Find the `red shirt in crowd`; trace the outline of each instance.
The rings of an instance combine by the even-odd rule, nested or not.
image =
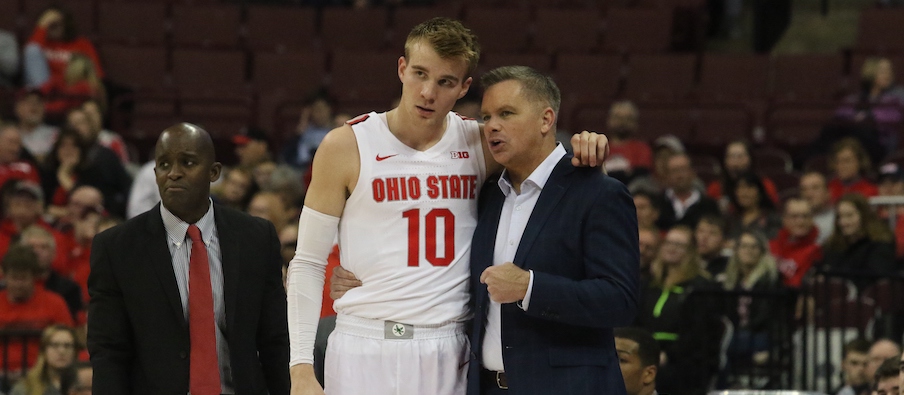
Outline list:
[[[723,197],[722,180],[714,180],[707,186],[706,195],[717,201],[718,201]],[[763,176],[761,178],[764,187],[771,200],[776,204],[780,203],[777,188],[772,180],[767,177]]]
[[[56,246],[56,253],[52,265],[52,269],[62,276],[71,277],[70,258],[69,253],[73,248],[74,242],[71,238],[66,236],[53,228],[42,220],[38,220],[35,225],[42,227],[53,235]],[[21,230],[10,219],[5,219],[0,222],[0,257],[4,256],[8,250],[12,240],[16,240]]]
[[[58,324],[70,326],[74,325],[72,317],[64,300],[59,295],[45,290],[41,287],[36,286],[32,297],[27,302],[15,304],[11,303],[6,290],[0,291],[0,328],[42,330],[49,325]],[[19,341],[11,341],[7,350],[10,357],[9,370],[16,371],[22,368],[21,356],[23,351],[23,343]],[[33,365],[39,353],[39,339],[30,339],[25,345],[27,352],[26,368]],[[0,356],[3,352],[3,344],[0,342]]]
[[[86,100],[98,97],[99,91],[86,81],[80,81],[70,85],[65,80],[64,76],[52,76],[48,82],[43,85],[41,89],[45,96],[45,112],[52,114],[64,114],[71,109],[79,106]]]
[[[779,233],[774,239],[770,241],[770,249],[776,260],[779,272],[782,273],[783,280],[785,285],[794,288],[799,288],[804,275],[810,270],[814,263],[822,259],[822,252],[820,246],[816,243],[819,233],[818,229],[814,226],[806,236],[799,238],[792,238],[788,230],[784,228],[780,229]]]
[[[92,61],[98,78],[103,78],[104,74],[95,47],[87,38],[80,36],[69,42],[57,41],[51,41],[47,39],[47,32],[45,28],[39,26],[35,30],[29,42],[36,43],[42,48],[48,63],[51,79],[63,77],[73,53],[80,53],[89,57]]]
[[[845,183],[837,178],[833,178],[828,184],[831,200],[833,204],[844,195],[848,193],[858,193],[868,198],[878,195],[878,189],[875,184],[865,179],[861,178],[852,183]]]
[[[653,165],[652,160],[652,150],[646,142],[639,140],[629,139],[617,143],[613,142],[610,145],[610,153],[606,161],[609,162],[621,158],[628,163],[631,169],[644,168],[651,169]]]
[[[85,245],[79,246],[75,246],[71,251],[69,264],[70,266],[72,280],[78,284],[81,288],[82,294],[82,299],[86,306],[90,299],[88,292],[87,282],[90,271],[90,258],[91,244],[89,240]]]
[[[18,161],[4,164],[0,164],[0,187],[1,187],[11,180],[28,180],[40,185],[39,175],[36,168],[30,163],[23,161]]]

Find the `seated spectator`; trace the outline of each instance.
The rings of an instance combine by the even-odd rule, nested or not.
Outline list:
[[[734,333],[727,351],[730,372],[739,366],[763,365],[768,361],[770,346],[770,325],[775,322],[772,301],[767,299],[742,296],[737,299],[737,304],[726,312],[734,327]],[[762,233],[754,230],[742,231],[736,242],[735,252],[729,261],[722,286],[728,291],[769,291],[776,290],[780,284],[775,259],[769,251],[768,241]]]
[[[753,230],[763,233],[768,237],[774,237],[781,225],[780,218],[775,209],[775,203],[768,197],[768,193],[760,177],[751,172],[746,172],[739,175],[737,179],[733,184],[730,197],[731,204],[728,219],[728,236],[735,239],[743,232],[747,230]]]
[[[92,395],[93,373],[92,365],[88,362],[80,361],[76,361],[73,365],[73,373],[71,376],[71,382],[61,382],[61,394],[66,395]]]
[[[0,192],[9,181],[26,180],[36,183],[40,182],[39,173],[33,164],[27,161],[23,160],[21,156],[22,148],[20,132],[15,125],[6,123],[0,123]]]
[[[904,103],[904,89],[899,85],[895,84],[893,66],[888,58],[872,57],[865,60],[861,69],[859,92],[848,96],[837,110],[836,115],[853,121],[869,124],[876,128],[878,132],[878,142],[888,152],[892,152],[897,148],[898,136],[897,130],[900,126],[902,120],[901,107]]]
[[[23,145],[25,149],[38,163],[42,163],[56,141],[59,129],[45,123],[44,96],[39,90],[22,90],[17,93],[14,109]]]
[[[614,333],[616,349],[619,359],[619,363],[626,389],[627,395],[656,395],[656,378],[660,357],[660,347],[651,334],[644,329],[630,327],[628,328],[615,328]]]
[[[128,200],[126,214],[126,219],[130,219],[153,208],[162,200],[156,182],[155,168],[156,164],[154,160],[151,160],[142,165],[137,172],[133,181]]]
[[[868,359],[865,370],[866,377],[871,381],[874,379],[877,371],[884,361],[891,358],[899,358],[902,353],[900,344],[893,340],[885,338],[881,338],[874,341],[870,347],[868,353]]]
[[[81,185],[74,188],[71,192],[68,198],[67,205],[55,216],[57,220],[53,222],[54,229],[73,239],[74,228],[79,220],[81,220],[87,213],[91,212],[100,214],[104,214],[103,195],[97,188],[87,185]]]
[[[826,269],[840,272],[879,276],[889,274],[896,270],[894,236],[887,226],[870,207],[865,197],[859,194],[846,194],[836,204],[837,219],[834,233],[827,242],[823,250],[825,259],[822,266]],[[869,284],[872,280],[865,278],[854,282],[861,286]]]
[[[52,76],[50,80],[41,87],[42,92],[46,95],[45,108],[47,116],[52,119],[60,119],[71,109],[80,107],[84,101],[101,99],[105,98],[105,91],[101,81],[95,70],[92,60],[88,57],[79,53],[73,53],[63,75]]]
[[[644,190],[638,190],[633,193],[633,199],[637,213],[638,225],[639,228],[646,228],[655,227],[658,220],[659,220],[661,211],[661,203],[660,196],[657,195]]]
[[[719,202],[723,210],[728,208],[730,202],[730,198],[727,193],[736,182],[739,176],[744,173],[754,171],[756,168],[753,163],[752,151],[750,145],[744,141],[735,141],[730,143],[726,146],[725,153],[723,160],[723,176],[721,180],[713,180],[707,187],[706,192],[709,197]],[[774,183],[768,177],[761,177],[764,186],[770,199],[777,204],[779,201],[777,189]]]
[[[83,347],[79,344],[74,330],[70,327],[59,325],[53,325],[44,329],[40,341],[40,352],[35,364],[26,375],[11,391],[9,395],[61,395],[61,384],[65,376],[69,375],[77,354]]]
[[[876,372],[874,379],[874,394],[879,395],[899,395],[900,391],[899,375],[900,373],[900,359],[896,356],[885,360],[880,366]]]
[[[70,241],[63,235],[55,230],[42,219],[44,198],[40,186],[29,181],[17,181],[14,185],[10,186],[3,197],[3,205],[5,217],[0,222],[0,256],[5,253],[12,244],[21,237],[21,232],[32,226],[38,226],[50,232],[53,236],[57,247],[55,256],[51,267],[59,273],[68,273],[68,254],[71,247]]]
[[[707,214],[719,215],[720,211],[716,202],[701,192],[696,185],[696,176],[688,155],[682,153],[670,156],[667,161],[665,177],[667,188],[664,193],[662,211],[658,225],[660,229],[668,229],[677,224],[683,225],[694,228],[701,217]]]
[[[233,142],[235,145],[235,154],[239,161],[236,167],[242,167],[250,171],[257,165],[263,162],[271,161],[270,154],[269,139],[265,131],[256,127],[247,127],[242,130],[240,134],[233,136]]]
[[[658,254],[660,246],[660,232],[655,228],[646,227],[648,228],[639,228],[640,267],[641,283],[647,283],[650,279],[650,272],[651,264]]]
[[[0,291],[0,328],[6,329],[43,330],[50,325],[59,324],[73,326],[73,321],[65,302],[60,296],[35,285],[40,271],[37,257],[29,247],[17,245],[10,248],[1,261],[7,289]],[[16,372],[33,365],[39,354],[39,346],[36,341],[30,339],[23,341],[11,341],[6,349],[0,343],[0,356],[5,352],[12,357],[9,363],[8,372]],[[26,348],[26,360],[22,361],[18,356],[23,355],[23,347]]]
[[[14,34],[8,31],[0,29],[0,87],[13,87],[15,80],[19,73],[19,52],[18,43]]]
[[[777,260],[778,271],[782,274],[783,283],[787,286],[793,288],[800,288],[802,280],[815,263],[822,261],[822,249],[817,243],[819,231],[814,224],[812,211],[808,202],[802,198],[791,198],[786,202],[782,219],[782,227],[779,231],[777,236],[770,241],[770,250]]]
[[[302,171],[307,172],[312,162],[314,154],[323,139],[330,130],[338,126],[333,121],[333,104],[328,97],[320,95],[315,97],[301,109],[301,115],[293,137],[287,142],[281,154],[282,162]]]
[[[834,395],[868,395],[870,392],[870,380],[866,374],[866,368],[868,360],[868,352],[870,345],[869,341],[861,338],[857,338],[846,343],[843,348],[842,365],[841,363],[843,385],[830,393]]]
[[[628,184],[629,189],[632,193],[640,190],[645,190],[657,193],[661,193],[667,187],[665,178],[667,171],[667,165],[670,157],[677,154],[681,154],[685,153],[685,147],[678,138],[673,135],[665,135],[656,139],[652,145],[653,151],[653,165],[652,172],[645,176],[636,177]]]
[[[227,170],[223,182],[215,187],[212,187],[211,194],[214,202],[220,204],[242,211],[244,210],[252,194],[253,179],[250,171],[238,167]]]
[[[271,160],[266,160],[255,165],[251,170],[254,183],[257,190],[264,190],[269,189],[273,173],[277,170],[277,164]]]
[[[54,79],[62,79],[71,60],[75,54],[84,55],[92,61],[95,73],[101,80],[104,76],[96,50],[90,40],[78,34],[73,17],[69,11],[58,7],[50,7],[40,15],[35,29],[24,50],[24,81],[27,87],[38,88]]]
[[[610,153],[605,162],[609,174],[627,183],[635,176],[641,174],[647,174],[653,166],[652,151],[648,143],[633,137],[638,128],[638,109],[631,101],[620,101],[612,104],[607,121],[607,136],[610,140]]]
[[[37,285],[62,297],[65,302],[74,321],[78,322],[79,313],[85,309],[82,297],[82,288],[69,278],[69,273],[64,276],[51,269],[57,246],[53,235],[42,227],[32,226],[22,232],[19,243],[32,249],[36,255],[40,271],[36,277]]]
[[[254,195],[249,203],[247,211],[250,215],[268,220],[274,225],[276,229],[282,229],[289,221],[288,210],[280,195],[274,192],[262,191]]]
[[[122,137],[117,133],[103,128],[103,110],[101,105],[102,101],[98,99],[90,99],[82,103],[81,108],[87,118],[90,133],[85,134],[93,137],[88,140],[95,140],[102,146],[110,149],[118,156],[124,165],[130,163],[128,148]]]
[[[723,217],[709,214],[702,217],[695,228],[694,236],[698,252],[704,264],[704,268],[714,279],[718,279],[723,274],[728,263],[728,257],[724,253],[724,247],[726,232],[726,223]]]
[[[879,170],[878,183],[878,196],[893,196],[904,197],[904,171],[899,168],[898,164],[892,162],[881,166]],[[894,212],[890,212],[888,206],[881,206],[876,210],[880,218],[887,221],[890,215],[894,215],[895,219],[895,227],[894,231],[896,246],[896,257],[900,259],[904,258],[904,207],[898,206]]]
[[[651,281],[640,289],[636,324],[652,332],[662,348],[664,356],[659,372],[660,379],[656,386],[664,392],[680,394],[701,393],[708,384],[714,369],[713,360],[717,358],[717,341],[713,341],[718,323],[714,308],[704,300],[692,300],[696,291],[715,288],[709,278],[709,274],[704,270],[694,246],[692,229],[680,225],[668,231],[660,248],[658,256],[651,265]]]
[[[830,165],[835,175],[828,185],[832,202],[837,202],[842,195],[849,193],[858,193],[866,197],[876,196],[878,192],[877,186],[866,178],[871,170],[871,163],[869,158],[860,143],[853,139],[847,138],[840,141],[835,144]]]
[[[809,203],[813,214],[813,221],[819,232],[817,240],[817,244],[822,245],[827,241],[834,231],[835,223],[835,212],[833,207],[825,176],[818,172],[807,172],[801,177],[799,186],[801,197]]]

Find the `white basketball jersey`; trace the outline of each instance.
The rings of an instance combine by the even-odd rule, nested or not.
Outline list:
[[[485,176],[485,162],[477,122],[450,112],[446,118],[446,129],[440,141],[426,151],[418,151],[402,143],[388,129],[385,113],[372,112],[349,121],[356,137],[361,162],[358,180],[353,192],[347,201],[339,226],[340,257],[343,267],[353,272],[364,284],[349,291],[333,304],[337,313],[371,319],[395,321],[415,325],[431,325],[467,319],[470,241],[477,221],[477,197]]]

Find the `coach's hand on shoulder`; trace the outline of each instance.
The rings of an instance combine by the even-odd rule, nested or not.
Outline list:
[[[291,381],[291,395],[325,395],[322,387],[316,378],[312,364],[299,364],[292,366],[290,369]]]
[[[507,262],[501,265],[488,267],[481,275],[480,282],[487,285],[489,295],[492,301],[499,303],[514,303],[523,300],[527,293],[530,282],[530,273],[522,269],[511,262]]]
[[[572,136],[571,143],[574,153],[572,160],[573,166],[588,166],[592,167],[601,166],[609,154],[609,142],[607,137],[603,134],[598,134],[594,132],[583,131]]]
[[[333,271],[330,280],[330,296],[333,300],[337,300],[343,296],[348,290],[361,286],[362,282],[351,272],[338,265]]]

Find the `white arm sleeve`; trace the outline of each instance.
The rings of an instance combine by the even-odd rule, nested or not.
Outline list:
[[[298,236],[295,256],[291,261],[287,272],[288,322],[290,342],[290,367],[299,364],[313,364],[313,352],[316,332],[320,316],[327,259],[332,249],[338,230],[339,218],[321,213],[304,206],[300,216]]]

